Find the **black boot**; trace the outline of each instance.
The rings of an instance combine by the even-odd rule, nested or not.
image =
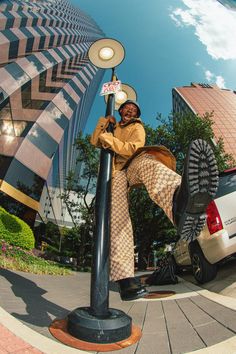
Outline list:
[[[120,295],[122,300],[125,301],[133,300],[144,297],[144,296],[148,294],[148,292],[144,286],[142,286],[140,281],[136,278],[126,278],[118,281],[117,282],[119,285]]]
[[[198,236],[205,224],[206,218],[205,211],[209,203],[214,197],[217,191],[218,185],[218,170],[214,154],[210,146],[203,140],[198,139],[191,143],[185,162],[181,185],[177,189],[173,198],[173,216],[174,222],[177,227],[177,232],[181,239],[192,240]]]

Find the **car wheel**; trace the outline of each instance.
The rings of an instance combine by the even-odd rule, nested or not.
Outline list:
[[[191,255],[191,260],[193,273],[194,277],[197,281],[197,282],[202,284],[210,281],[214,279],[217,273],[217,266],[214,264],[210,264],[206,259],[200,248],[196,247],[192,250]]]

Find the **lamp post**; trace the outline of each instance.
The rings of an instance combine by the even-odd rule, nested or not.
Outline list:
[[[68,332],[77,338],[86,341],[96,343],[112,343],[124,340],[130,337],[132,328],[132,319],[122,311],[109,308],[109,260],[110,238],[110,221],[111,199],[111,183],[112,161],[113,153],[109,150],[101,149],[100,160],[100,168],[98,177],[96,194],[95,215],[94,243],[93,260],[91,279],[90,307],[77,308],[68,315]],[[112,68],[112,81],[116,80],[114,69],[117,66],[123,61],[125,54],[124,49],[120,42],[113,39],[105,39],[95,41],[89,50],[89,60],[96,66],[103,69]],[[136,99],[135,91],[127,85],[122,85],[124,92],[117,95],[117,101],[122,100],[116,104],[117,109],[126,99]],[[114,115],[115,95],[110,93],[107,98],[106,115]],[[108,132],[113,132],[113,125],[110,123],[108,127]]]

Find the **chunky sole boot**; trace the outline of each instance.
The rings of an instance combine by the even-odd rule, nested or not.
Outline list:
[[[174,221],[177,227],[177,233],[181,239],[188,240],[194,240],[199,234],[205,225],[206,219],[205,211],[210,201],[214,198],[217,191],[219,178],[218,175],[218,170],[214,154],[210,146],[204,141],[204,140],[198,139],[191,143],[185,162],[184,171],[181,184],[174,195],[173,202],[173,213]]]

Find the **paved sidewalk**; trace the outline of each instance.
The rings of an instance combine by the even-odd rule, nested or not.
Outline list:
[[[42,352],[32,346],[20,338],[18,337],[1,324],[0,325],[0,352],[1,354],[14,353],[29,354],[27,353],[41,354]]]
[[[207,291],[180,279],[179,284],[174,285],[151,287],[150,290],[175,290],[176,295],[156,300],[148,300],[144,299],[128,302],[122,302],[115,287],[110,292],[110,307],[121,309],[131,316],[134,324],[142,327],[142,339],[137,343],[118,352],[122,354],[163,354],[198,353],[231,354],[236,353],[236,300]],[[82,351],[65,346],[54,339],[48,331],[48,327],[55,318],[65,318],[67,313],[79,306],[89,306],[90,275],[86,273],[77,273],[72,276],[61,277],[57,276],[43,276],[0,269],[0,353],[46,353],[50,354],[83,353]]]

